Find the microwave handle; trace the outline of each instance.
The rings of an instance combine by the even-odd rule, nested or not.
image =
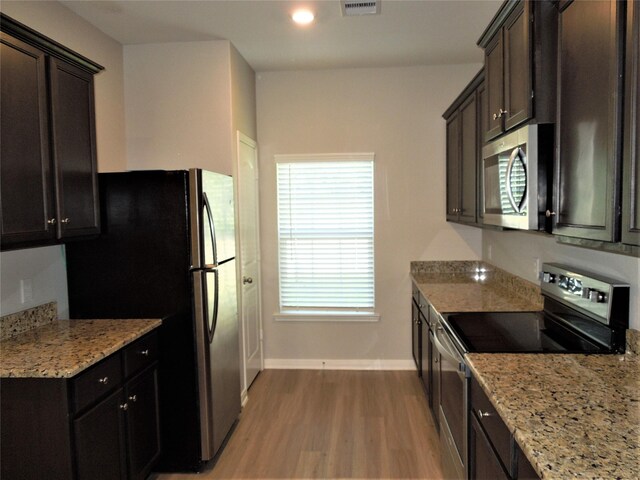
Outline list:
[[[511,186],[511,174],[515,161],[519,154],[521,148],[515,147],[510,156],[505,175],[506,189],[509,201],[511,205],[517,213],[521,213],[522,207],[517,205],[513,196]],[[526,173],[526,166],[523,162],[523,167],[525,170],[525,179],[527,178]],[[525,184],[525,193],[527,188]]]

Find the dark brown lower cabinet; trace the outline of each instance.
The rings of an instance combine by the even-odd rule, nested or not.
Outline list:
[[[470,449],[470,479],[483,480],[495,480],[504,479],[509,480],[510,476],[506,473],[497,455],[494,451],[492,445],[475,415],[471,412],[470,417],[469,447]]]
[[[412,301],[412,354],[418,375],[419,377],[422,372],[421,358],[422,336],[422,326],[418,307],[414,301]]]
[[[0,439],[1,445],[0,478],[27,480],[53,479],[90,480],[143,480],[148,476],[160,454],[157,353],[150,352],[149,347],[157,350],[157,337],[152,333],[118,352],[72,378],[0,378]],[[134,354],[138,351],[145,351],[144,361],[139,363],[135,371],[128,372],[122,357]]]
[[[128,382],[125,388],[125,397],[128,407],[126,418],[128,453],[128,468],[130,480],[143,480],[148,476],[160,453],[159,407],[158,400],[158,392],[157,369],[153,368],[147,371]]]
[[[94,407],[74,421],[75,451],[77,474],[77,479],[121,479],[126,478],[126,452],[125,439],[123,433],[125,429],[124,409],[125,404],[123,390],[119,388],[115,393],[99,403]]]

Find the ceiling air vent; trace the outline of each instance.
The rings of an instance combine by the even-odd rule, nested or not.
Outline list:
[[[357,0],[341,0],[341,8],[343,16],[375,15],[380,13],[380,0],[369,1]]]

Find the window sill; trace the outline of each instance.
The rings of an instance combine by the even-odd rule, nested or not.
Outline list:
[[[278,312],[273,315],[274,320],[286,322],[338,322],[342,323],[347,322],[378,322],[380,319],[380,315],[374,312],[316,312],[292,311],[290,312]]]

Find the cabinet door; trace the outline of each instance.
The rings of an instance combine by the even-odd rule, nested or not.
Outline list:
[[[0,185],[1,239],[2,249],[30,242],[42,244],[54,240],[55,228],[51,222],[54,216],[49,149],[48,120],[48,104],[45,56],[43,52],[0,31],[1,110],[0,121]]]
[[[470,425],[469,434],[469,474],[471,480],[496,480],[503,479],[507,480],[510,478],[504,470],[499,460],[481,426],[473,413],[469,412]]]
[[[430,328],[429,335],[429,346],[432,353],[431,358],[430,375],[431,373],[431,394],[429,397],[429,403],[436,428],[439,432],[440,427],[439,423],[440,389],[441,378],[440,377],[440,355],[435,347],[434,340],[434,332]]]
[[[413,357],[417,370],[419,377],[421,374],[421,324],[419,310],[417,305],[412,300],[412,353]]]
[[[57,207],[58,213],[58,237],[62,239],[99,233],[99,215],[96,164],[93,75],[57,59],[50,58],[50,69],[53,145]]]
[[[477,117],[476,96],[474,92],[461,106],[460,109],[460,126],[461,130],[460,137],[461,149],[460,167],[459,216],[459,220],[468,223],[476,223],[476,195],[477,139]]]
[[[637,2],[627,2],[627,23],[626,64],[625,83],[626,87],[625,98],[625,120],[623,181],[622,242],[627,244],[640,246],[640,166],[638,162],[638,153],[640,149],[640,120],[639,116],[640,106],[640,7]]]
[[[484,133],[486,129],[487,107],[485,83],[482,83],[477,90],[477,115],[478,119],[477,128],[477,136],[478,147],[476,170],[476,202],[477,222],[482,225],[483,222],[484,210],[482,167],[482,149],[484,145]]]
[[[488,141],[498,136],[504,131],[503,124],[503,120],[500,113],[504,105],[504,94],[503,79],[504,75],[503,44],[503,33],[502,28],[489,43],[485,50],[485,76],[487,103],[487,114],[486,125],[487,129],[484,133],[484,140]]]
[[[421,312],[420,317],[422,325],[421,332],[421,377],[427,398],[431,395],[431,377],[430,373],[431,359],[432,352],[431,351],[431,345],[429,339],[429,328],[428,321]]]
[[[621,59],[619,41],[618,17],[624,8],[623,2],[575,0],[559,13],[559,64],[557,143],[554,194],[554,208],[557,214],[554,234],[611,242],[617,240],[619,218],[616,213],[619,190],[620,156],[619,134],[620,122],[620,75]]]
[[[504,124],[506,131],[529,119],[532,115],[532,96],[531,73],[532,57],[530,33],[530,15],[529,10],[530,2],[524,1],[511,13],[504,26],[504,111]]]
[[[446,187],[447,191],[446,198],[447,220],[457,221],[459,209],[460,159],[460,118],[458,113],[454,113],[447,121],[446,132]]]
[[[77,478],[81,480],[113,480],[126,478],[126,453],[124,429],[124,404],[123,391],[120,389],[74,421],[74,426]]]
[[[153,368],[142,373],[127,384],[125,391],[128,408],[126,416],[127,420],[129,467],[129,480],[144,480],[150,472],[152,467],[159,456],[160,452],[159,417],[157,374],[157,369]]]

